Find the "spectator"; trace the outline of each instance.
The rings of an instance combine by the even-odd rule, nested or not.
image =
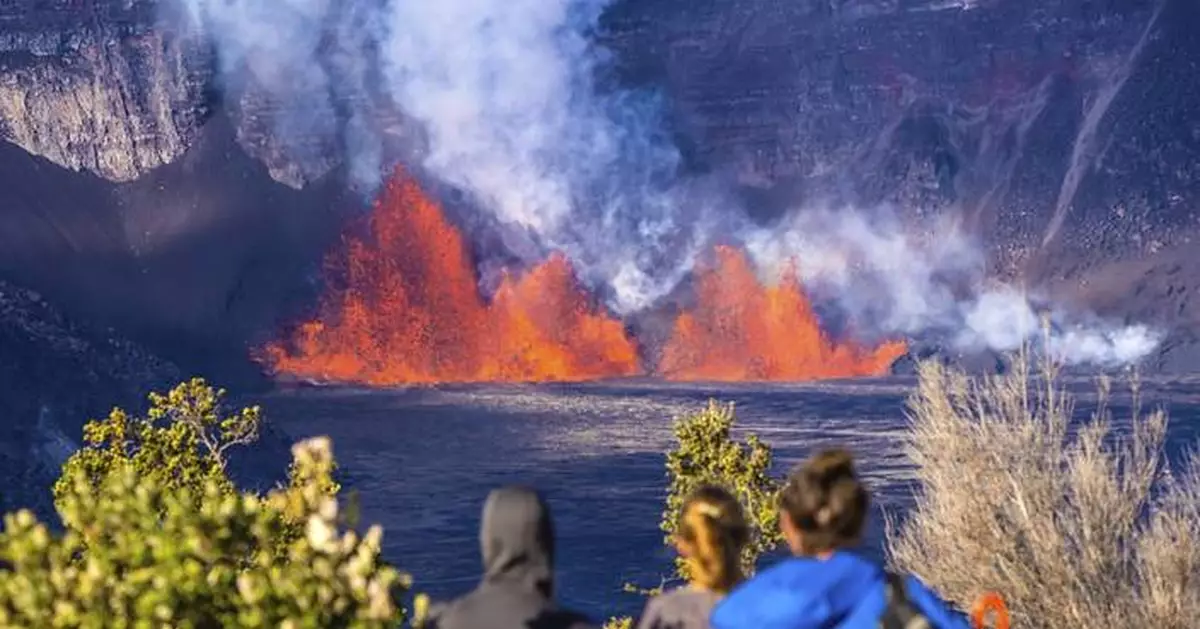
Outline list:
[[[869,498],[854,469],[852,458],[846,451],[834,449],[821,452],[792,472],[780,497],[782,531],[793,556],[745,581],[714,608],[710,623],[716,629],[861,629],[925,627],[935,629],[967,629],[967,621],[911,575],[892,581],[880,566],[848,550],[859,543],[867,515]]]
[[[749,528],[740,505],[736,498],[723,488],[706,484],[693,492],[684,502],[674,541],[676,549],[684,560],[689,578],[688,585],[654,597],[648,603],[638,623],[638,629],[708,629],[711,612],[716,603],[743,579],[740,555],[749,538]]]
[[[481,583],[470,593],[446,604],[431,606],[425,627],[440,629],[591,629],[590,621],[580,614],[559,608],[554,602],[553,581],[553,560],[554,552],[553,529],[549,510],[543,499],[533,490],[515,486],[496,489],[490,493],[484,506],[480,534],[484,573]]]

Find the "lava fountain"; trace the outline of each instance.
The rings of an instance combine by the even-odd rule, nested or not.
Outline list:
[[[449,223],[440,207],[426,196],[412,179],[399,170],[384,190],[365,224],[364,236],[346,235],[343,247],[328,260],[342,281],[323,300],[318,319],[302,324],[290,342],[268,344],[261,357],[273,373],[317,380],[381,385],[500,381],[577,381],[635,375],[641,371],[636,347],[621,322],[600,310],[579,286],[568,259],[558,254],[519,277],[506,276],[490,304],[480,295],[473,263],[459,231]]]
[[[474,264],[462,235],[410,177],[399,169],[363,222],[354,225],[328,263],[332,281],[315,320],[301,324],[290,340],[268,344],[259,357],[274,374],[327,382],[357,383],[377,386],[450,382],[499,382],[580,381],[632,376],[642,373],[637,345],[620,321],[602,309],[580,285],[569,261],[558,253],[519,276],[506,274],[490,301],[480,293]],[[659,361],[658,375],[671,380],[752,381],[794,381],[882,374],[907,348],[897,341],[870,350],[850,343],[834,343],[825,335],[792,267],[776,286],[763,285],[740,250],[720,246],[713,265],[699,270],[696,307],[680,314]]]
[[[791,381],[883,375],[895,359],[908,351],[905,342],[889,342],[871,350],[851,343],[834,343],[821,331],[818,318],[801,286],[794,264],[786,268],[779,283],[771,287],[760,282],[746,257],[739,250],[722,246],[715,251],[715,263],[699,270],[696,286],[697,305],[679,315],[659,362],[658,372],[669,380],[745,381]]]

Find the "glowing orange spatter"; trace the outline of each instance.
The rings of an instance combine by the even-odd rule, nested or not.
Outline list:
[[[906,352],[904,342],[888,342],[872,350],[848,343],[833,343],[820,329],[818,320],[799,282],[794,266],[787,270],[776,286],[765,286],[757,278],[749,262],[741,252],[729,247],[717,247],[714,264],[700,271],[697,280],[697,305],[679,316],[660,360],[658,370],[663,377],[673,380],[749,381],[792,381],[879,375],[885,373],[894,360]]]
[[[424,195],[415,182],[400,171],[387,186],[368,221],[365,237],[350,236],[331,262],[342,267],[345,282],[326,296],[318,319],[301,325],[291,342],[270,344],[261,355],[274,373],[324,381],[387,385],[410,383],[504,381],[572,381],[634,375],[640,372],[638,353],[621,322],[596,309],[578,285],[569,261],[557,254],[519,278],[506,277],[490,304],[479,294],[474,267],[460,233],[446,219],[440,207]]]

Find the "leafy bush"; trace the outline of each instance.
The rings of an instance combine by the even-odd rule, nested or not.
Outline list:
[[[968,605],[984,590],[1000,591],[1012,612],[1014,625],[1031,629],[1083,629],[1095,626],[1180,628],[1193,626],[1200,615],[1200,459],[1193,456],[1182,475],[1172,475],[1163,456],[1167,417],[1160,411],[1144,413],[1135,402],[1130,435],[1116,435],[1111,428],[1107,381],[1102,380],[1098,405],[1090,420],[1077,427],[1070,425],[1075,402],[1060,385],[1054,365],[1047,365],[1035,377],[1025,356],[1018,356],[1007,375],[974,378],[934,363],[920,365],[918,385],[908,404],[911,428],[907,447],[922,489],[903,526],[889,526],[889,553],[896,564],[917,574],[959,604]]]
[[[66,463],[54,490],[55,502],[67,531],[56,537],[27,510],[6,516],[0,546],[0,627],[394,627],[404,616],[395,599],[408,587],[408,578],[379,561],[381,529],[373,527],[363,536],[339,528],[355,522],[339,513],[332,452],[327,438],[311,440],[294,446],[288,484],[264,496],[238,492],[225,474],[226,451],[256,439],[261,419],[257,407],[226,415],[221,404],[224,394],[198,379],[180,385],[166,395],[152,394],[148,417],[136,419],[117,409],[104,421],[89,423],[85,430],[86,446]]]
[[[0,626],[62,628],[143,627],[393,627],[402,619],[395,597],[408,585],[405,578],[379,561],[381,529],[373,526],[363,537],[338,530],[338,503],[317,484],[299,485],[296,491],[277,490],[266,497],[228,492],[220,481],[207,480],[199,496],[189,487],[170,489],[160,475],[143,476],[131,465],[119,465],[97,485],[81,468],[70,469],[61,486],[59,503],[65,520],[74,523],[62,537],[55,537],[26,510],[5,517],[5,531],[0,536],[0,559],[8,568],[0,571]],[[327,475],[333,460],[327,439],[315,439],[294,448],[296,467],[309,479]],[[305,534],[290,542],[282,558],[274,551],[279,537],[286,534],[284,511],[303,512]]]
[[[733,440],[732,432],[736,419],[733,404],[723,405],[710,401],[707,407],[693,414],[679,418],[673,427],[677,445],[666,456],[668,492],[660,526],[668,544],[676,530],[684,500],[699,486],[706,483],[718,484],[733,492],[742,504],[751,530],[751,541],[743,551],[742,562],[745,574],[752,574],[759,557],[777,546],[782,538],[778,526],[778,511],[776,499],[781,483],[769,475],[772,462],[772,449],[755,435],[748,435],[743,443]],[[686,562],[676,557],[676,575],[681,579],[688,579]]]
[[[226,453],[231,448],[251,443],[257,439],[262,421],[260,407],[250,407],[226,416],[222,404],[225,392],[211,387],[202,379],[196,378],[179,385],[166,394],[150,393],[151,406],[145,418],[132,417],[120,409],[114,409],[105,420],[88,422],[84,428],[84,446],[65,463],[63,474],[53,489],[57,505],[72,489],[77,470],[95,488],[99,487],[114,469],[128,465],[144,477],[152,477],[171,490],[189,489],[194,499],[200,499],[203,487],[211,481],[224,493],[234,493],[234,486],[226,474]]]
[[[723,486],[735,494],[744,507],[751,532],[751,543],[743,550],[742,561],[745,574],[752,574],[760,556],[776,547],[782,538],[778,528],[776,498],[781,484],[769,474],[772,463],[772,449],[754,435],[748,435],[743,443],[735,440],[732,435],[736,419],[733,404],[723,405],[710,401],[706,407],[692,414],[678,418],[674,425],[675,447],[666,455],[667,496],[660,524],[661,530],[665,533],[664,542],[669,545],[676,530],[684,502],[689,494],[702,484],[711,483]],[[631,629],[633,621],[630,617],[614,617],[605,622],[604,629]],[[676,557],[674,579],[684,580],[688,578],[686,562]],[[649,589],[626,586],[627,591],[653,595],[663,591],[661,586]]]
[[[237,490],[226,472],[229,450],[254,443],[259,436],[263,419],[260,407],[247,407],[231,413],[224,406],[226,391],[211,387],[204,379],[194,378],[163,394],[153,392],[149,395],[150,407],[145,417],[135,417],[120,409],[114,409],[105,420],[87,422],[84,428],[84,446],[68,459],[53,490],[56,506],[67,527],[79,530],[61,504],[72,491],[78,475],[97,491],[110,475],[129,466],[142,478],[151,478],[170,491],[188,490],[187,495],[197,502],[207,499],[206,490],[211,483],[221,495],[233,495]],[[332,474],[335,466],[322,478],[304,477],[314,470],[301,471],[293,460],[288,476],[288,484],[294,491],[307,484],[316,484],[326,495],[335,496],[340,489]],[[293,511],[290,515],[290,528],[277,541],[281,550],[302,532],[303,514]]]

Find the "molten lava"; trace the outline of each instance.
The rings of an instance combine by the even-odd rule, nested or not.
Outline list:
[[[448,221],[439,206],[426,197],[415,183],[400,171],[385,189],[366,225],[366,237],[347,236],[344,248],[330,260],[341,272],[341,288],[333,288],[322,304],[319,319],[301,325],[291,342],[270,344],[262,355],[273,372],[317,380],[382,385],[414,383],[500,381],[574,381],[634,375],[640,372],[637,349],[620,322],[599,311],[576,282],[571,264],[559,254],[518,278],[506,277],[490,304],[479,293],[473,264],[460,233]]]
[[[301,324],[290,342],[269,344],[261,356],[274,373],[322,381],[386,385],[413,383],[505,381],[579,381],[640,374],[638,349],[621,322],[600,310],[578,284],[569,260],[558,254],[520,276],[506,275],[490,302],[480,294],[473,263],[460,233],[412,180],[399,170],[364,224],[358,225],[328,262],[337,273],[316,320]],[[696,284],[698,305],[679,316],[659,362],[659,375],[672,380],[805,380],[882,374],[907,348],[896,341],[871,350],[826,338],[792,267],[774,287],[760,283],[746,257],[738,250],[722,246],[716,250],[715,264],[700,270]]]
[[[676,380],[747,381],[791,381],[860,376],[883,375],[894,360],[907,351],[904,342],[888,342],[875,349],[834,343],[821,332],[818,320],[799,282],[794,266],[787,270],[777,286],[765,286],[758,280],[748,260],[740,251],[727,247],[718,247],[714,265],[700,271],[697,280],[697,306],[679,316],[660,360],[658,371],[664,378]]]

